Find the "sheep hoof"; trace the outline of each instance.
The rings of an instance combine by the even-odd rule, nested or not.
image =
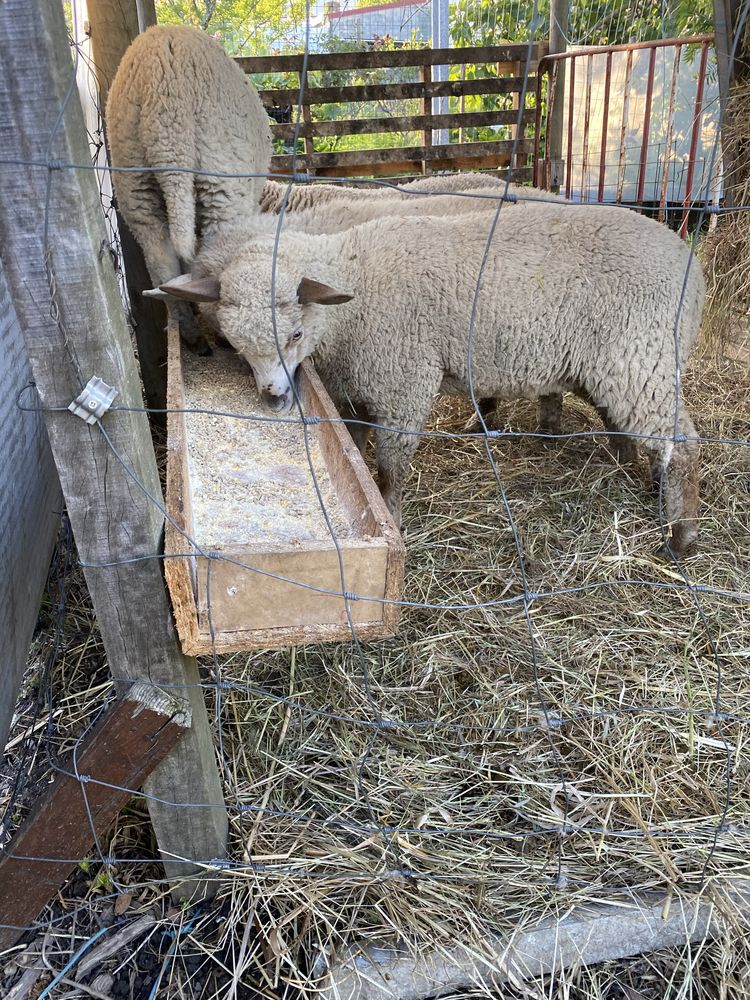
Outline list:
[[[676,559],[680,560],[694,554],[697,548],[697,540],[693,538],[684,542],[680,542],[679,535],[672,538],[669,544],[663,544],[658,548],[654,554],[654,558],[661,562],[671,563]]]
[[[547,448],[556,448],[560,446],[562,439],[559,435],[561,434],[561,427],[558,425],[553,426],[545,425],[539,425],[537,433],[541,435],[540,440],[543,446]]]

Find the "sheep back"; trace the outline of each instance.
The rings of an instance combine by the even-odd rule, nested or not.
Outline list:
[[[134,40],[122,59],[111,88],[107,104],[107,132],[113,166],[178,166],[208,174],[241,172],[266,174],[270,165],[271,137],[267,115],[254,88],[217,42],[207,34],[186,26],[155,25]],[[196,241],[209,226],[225,224],[241,213],[256,212],[264,178],[230,178],[167,172],[150,175],[114,173],[114,183],[120,209],[138,239],[139,228],[153,226],[155,185],[161,190],[170,236],[177,254],[186,262],[193,258]]]

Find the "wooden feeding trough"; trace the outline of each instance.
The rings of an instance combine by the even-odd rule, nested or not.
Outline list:
[[[397,628],[400,606],[381,602],[400,598],[405,554],[400,535],[360,455],[309,360],[302,364],[297,387],[305,415],[334,420],[306,426],[307,437],[294,409],[280,424],[259,406],[254,380],[245,362],[232,351],[217,349],[212,357],[202,358],[182,349],[175,324],[169,324],[167,513],[165,538],[166,576],[183,651],[187,654],[238,651],[326,641],[345,641],[353,637],[342,592],[358,596],[348,604],[358,637],[369,640],[392,636]],[[260,421],[220,415],[215,412],[267,417]],[[320,497],[314,486],[309,463],[315,471]],[[329,520],[322,516],[321,497]]]

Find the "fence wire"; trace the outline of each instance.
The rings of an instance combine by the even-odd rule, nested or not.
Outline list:
[[[645,841],[661,852],[702,850],[694,891],[699,895],[709,887],[717,853],[747,850],[746,816],[730,822],[735,753],[750,718],[725,707],[723,671],[727,649],[705,600],[748,603],[750,593],[692,580],[689,570],[671,549],[664,511],[664,469],[659,482],[659,528],[673,575],[667,580],[620,576],[571,586],[537,588],[529,576],[523,529],[514,513],[513,493],[493,450],[496,441],[594,439],[614,432],[590,430],[553,434],[488,427],[474,385],[477,311],[486,279],[485,272],[502,212],[524,195],[511,192],[508,181],[502,195],[469,192],[455,195],[496,202],[474,291],[467,341],[468,389],[479,431],[420,430],[346,418],[377,430],[445,442],[481,441],[505,529],[510,535],[519,592],[486,600],[390,600],[356,593],[349,588],[341,545],[317,475],[312,453],[311,429],[325,420],[307,417],[294,388],[296,417],[255,416],[215,410],[179,410],[113,406],[97,429],[113,460],[185,540],[185,552],[170,557],[159,551],[96,564],[79,559],[80,568],[115,571],[120,566],[200,555],[207,560],[207,613],[211,637],[210,674],[195,685],[157,685],[179,693],[195,687],[212,695],[218,757],[227,792],[226,803],[172,802],[137,789],[123,788],[79,771],[75,758],[85,738],[110,703],[106,699],[73,743],[72,768],[61,763],[52,747],[56,727],[51,678],[63,644],[74,555],[72,536],[66,519],[55,570],[57,592],[54,634],[0,827],[6,845],[40,751],[48,770],[76,778],[88,809],[87,787],[101,785],[182,810],[221,808],[237,819],[232,846],[243,848],[254,835],[246,820],[284,821],[297,838],[331,829],[358,838],[377,838],[382,848],[379,862],[358,864],[354,849],[346,866],[324,856],[317,862],[252,856],[217,859],[203,866],[209,878],[245,877],[262,897],[276,881],[298,880],[302,887],[319,880],[347,884],[437,885],[451,883],[490,891],[502,889],[508,877],[502,870],[441,870],[415,864],[413,837],[424,843],[468,842],[467,852],[483,852],[488,842],[506,841],[525,845],[549,842],[549,851],[524,869],[530,888],[543,888],[564,904],[570,889],[592,883],[571,873],[569,841],[577,836],[589,845],[612,841]],[[163,501],[140,480],[129,455],[120,453],[107,430],[109,423],[131,413],[204,413],[223,418],[295,424],[302,427],[309,474],[338,561],[339,589],[318,586],[277,574],[204,547],[176,522]],[[686,596],[696,620],[711,663],[715,682],[712,705],[615,704],[567,711],[550,700],[535,613],[541,602],[609,590],[616,606],[618,587]],[[398,605],[410,613],[466,615],[499,610],[523,615],[534,701],[516,712],[526,720],[489,726],[430,718],[396,718],[379,703],[380,690],[351,609],[359,601]],[[222,562],[343,601],[351,637],[349,655],[359,671],[362,697],[352,711],[320,707],[299,694],[281,695],[270,686],[238,680],[217,648],[214,610],[216,565]],[[703,721],[723,761],[722,791],[712,810],[714,823],[644,822],[639,815],[629,827],[581,819],[575,773],[560,745],[560,734],[576,726],[615,725],[638,716]],[[530,820],[521,830],[510,819],[505,828],[489,829],[486,824],[406,823],[389,821],[373,798],[373,753],[399,733],[416,740],[438,730],[445,750],[474,765],[490,745],[521,736],[536,736],[545,744],[553,766],[538,781],[553,788],[555,823]],[[345,814],[362,812],[347,802],[331,814],[321,816],[314,803],[285,809],[258,792],[258,801],[247,802],[225,730],[231,723],[227,694],[237,692],[283,710],[300,728],[331,720],[364,734],[352,781],[356,806],[363,806],[366,822]],[[51,129],[46,161],[1,159],[2,168],[43,167],[47,169],[47,205],[42,227],[52,314],[81,387],[93,373],[83,371],[75,352],[75,337],[65,328],[58,303],[63,292],[55,276],[48,215],[57,180],[68,170],[95,170],[99,179],[116,168],[101,165],[98,155],[104,139],[101,124],[92,137],[97,154],[89,165],[54,160],[55,141],[74,90],[81,51],[74,45],[76,55],[65,100]],[[96,903],[163,883],[159,880],[119,878],[123,866],[152,866],[154,854],[111,851],[88,812],[94,849],[87,858],[69,857],[70,865],[99,865],[116,892],[99,894]],[[289,196],[295,183],[313,179],[296,169],[306,73],[303,68],[296,118],[292,172],[281,205],[274,239],[271,308],[276,347],[290,384],[295,387],[279,342],[274,291]],[[182,938],[194,942],[209,918],[199,907],[174,935],[150,997],[166,984]],[[674,325],[676,407],[672,443],[687,440],[679,430],[683,374],[680,363],[680,324],[688,278],[687,272]],[[109,928],[103,928],[81,945],[40,996],[47,996]],[[51,914],[24,930],[48,932],[91,907],[86,902],[62,914]],[[748,447],[749,439],[698,434],[692,439],[704,446]],[[525,71],[511,164],[521,140],[528,75]],[[206,173],[177,165],[162,168],[212,178],[253,176],[239,173]],[[708,215],[748,209],[701,206],[695,230],[699,232]],[[598,899],[617,898],[631,889],[628,885],[599,886]],[[116,227],[110,224],[111,255],[123,289]],[[534,2],[526,69],[541,25]],[[19,397],[19,410],[47,410],[32,400],[32,386]],[[30,739],[46,711],[47,719],[36,749]],[[736,37],[740,39],[750,0],[744,1]],[[719,154],[716,140],[707,174],[713,176]],[[308,3],[304,64],[309,52],[310,11]],[[396,188],[394,181],[369,180],[365,183]],[[60,862],[60,858],[30,857],[32,862]],[[194,859],[173,858],[174,863],[192,867]],[[356,182],[354,178],[329,178],[325,183]],[[427,198],[442,191],[410,192]],[[147,165],[128,170],[156,173]],[[113,209],[110,202],[102,206],[111,220]],[[689,268],[697,266],[692,245]],[[296,984],[297,969],[286,982]]]

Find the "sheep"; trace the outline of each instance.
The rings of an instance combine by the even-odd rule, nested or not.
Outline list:
[[[487,212],[446,219],[434,217],[377,220],[339,234],[318,236],[290,231],[280,237],[276,258],[273,238],[261,235],[238,250],[228,243],[222,255],[214,245],[212,260],[196,260],[195,277],[169,286],[185,298],[214,302],[222,333],[251,366],[263,400],[272,411],[285,412],[293,403],[292,381],[298,363],[311,354],[333,400],[348,413],[374,420],[379,486],[395,519],[399,521],[403,480],[438,390],[468,393],[468,334],[475,292],[491,222]],[[705,290],[702,273],[682,240],[661,224],[621,208],[536,204],[523,211],[501,211],[486,257],[474,327],[472,379],[476,397],[527,398],[581,388],[625,433],[642,438],[662,481],[666,520],[672,527],[671,550],[679,556],[697,540],[698,450],[693,423],[680,398],[676,367],[676,341],[682,367],[698,334]],[[274,258],[276,302],[274,326],[270,306]]]
[[[285,210],[285,224],[296,230],[318,233],[338,232],[374,218],[395,215],[423,215],[460,214],[481,210],[496,210],[498,202],[495,198],[478,197],[462,198],[454,195],[475,192],[504,196],[507,184],[495,175],[467,172],[421,178],[398,187],[354,188],[330,184],[293,184],[289,193]],[[560,435],[562,428],[562,394],[553,394],[539,397],[539,433],[551,436]],[[556,202],[565,199],[543,190],[509,184],[506,192],[517,201],[508,201],[505,205],[522,205],[538,200]],[[635,461],[635,451],[631,443],[617,433],[617,429],[604,413],[600,413],[607,428],[611,431],[610,446],[619,462],[626,464]],[[264,188],[261,206],[263,213],[278,213],[289,185],[269,180]],[[478,405],[482,421],[491,426],[497,404],[496,400],[482,398]],[[441,192],[433,195],[410,196],[410,191]]]
[[[442,195],[474,193],[480,195],[493,194],[499,197],[505,193],[506,183],[496,176],[467,172],[421,178],[402,185],[390,186],[382,185],[372,188],[357,186],[345,186],[334,183],[294,183],[289,190],[289,184],[268,179],[263,189],[260,204],[261,211],[278,214],[285,195],[289,192],[286,203],[285,211],[290,212],[306,211],[331,202],[376,202],[382,199],[400,199],[403,204],[407,199],[416,203],[429,198],[429,191]],[[521,201],[530,199],[561,200],[549,192],[510,184],[507,192]],[[475,198],[454,198],[455,203],[464,202],[473,205],[475,210],[481,207],[496,207],[496,199],[475,196]],[[421,192],[417,197],[411,192]]]
[[[265,177],[215,177],[210,173],[268,173],[272,148],[269,121],[257,93],[243,73],[211,36],[187,26],[154,26],[136,38],[123,56],[110,90],[106,109],[107,137],[113,167],[178,166],[186,172],[114,172],[113,179],[118,208],[143,251],[147,269],[155,285],[175,277],[193,262],[197,245],[213,229],[232,223],[237,217],[255,215]],[[191,309],[183,302],[175,307],[184,339],[204,354],[207,349]]]

